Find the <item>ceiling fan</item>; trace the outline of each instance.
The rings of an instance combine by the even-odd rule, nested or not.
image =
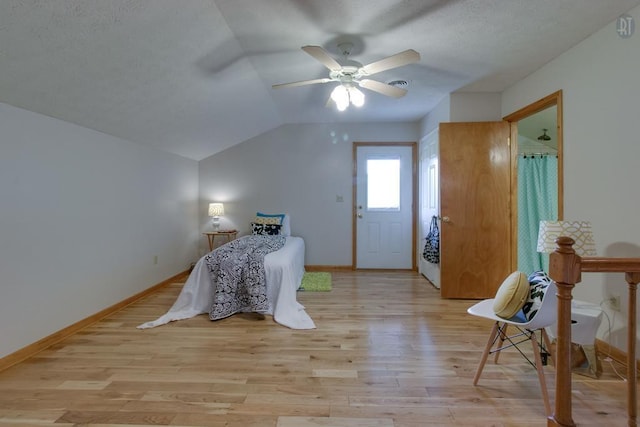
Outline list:
[[[356,106],[364,105],[364,94],[358,90],[357,86],[391,97],[399,98],[408,93],[406,89],[366,78],[371,75],[420,61],[420,54],[411,48],[407,50],[371,63],[364,65],[348,58],[354,43],[342,42],[337,46],[344,58],[339,61],[335,59],[322,47],[309,45],[301,47],[304,51],[330,70],[329,77],[272,85],[273,88],[295,87],[300,86],[333,82],[339,83],[333,91],[329,103],[333,100],[342,112],[350,103]]]

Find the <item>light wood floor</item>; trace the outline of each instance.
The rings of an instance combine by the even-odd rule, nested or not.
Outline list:
[[[145,426],[152,425],[230,427],[399,427],[450,426],[547,426],[535,370],[513,351],[503,353],[499,366],[489,361],[477,387],[472,386],[472,378],[491,325],[465,314],[471,301],[441,300],[438,291],[420,275],[410,272],[334,272],[332,292],[299,292],[297,297],[317,324],[317,330],[295,331],[254,315],[236,315],[215,323],[202,316],[147,330],[138,330],[135,326],[165,313],[182,288],[178,282],[94,325],[30,359],[0,373],[0,426]],[[574,375],[574,421],[583,426],[626,426],[625,385],[604,362],[605,373],[598,379]],[[554,367],[545,367],[552,400],[553,396]]]

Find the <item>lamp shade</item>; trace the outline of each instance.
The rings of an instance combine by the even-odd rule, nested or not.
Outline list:
[[[562,236],[572,238],[575,242],[573,248],[578,256],[595,256],[596,254],[594,241],[592,232],[591,223],[587,221],[540,221],[537,248],[537,252],[552,253],[557,249],[556,239]]]
[[[224,207],[223,203],[209,203],[208,215],[212,217],[216,217],[224,215]]]

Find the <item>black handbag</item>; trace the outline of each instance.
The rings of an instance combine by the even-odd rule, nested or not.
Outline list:
[[[436,216],[433,216],[431,222],[429,231],[426,237],[425,248],[424,246],[423,255],[424,259],[431,263],[438,264],[440,255],[439,245],[440,241],[440,235]]]

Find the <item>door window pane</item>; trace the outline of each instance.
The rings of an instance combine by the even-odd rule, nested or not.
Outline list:
[[[400,159],[367,159],[367,210],[385,210],[400,211]]]

